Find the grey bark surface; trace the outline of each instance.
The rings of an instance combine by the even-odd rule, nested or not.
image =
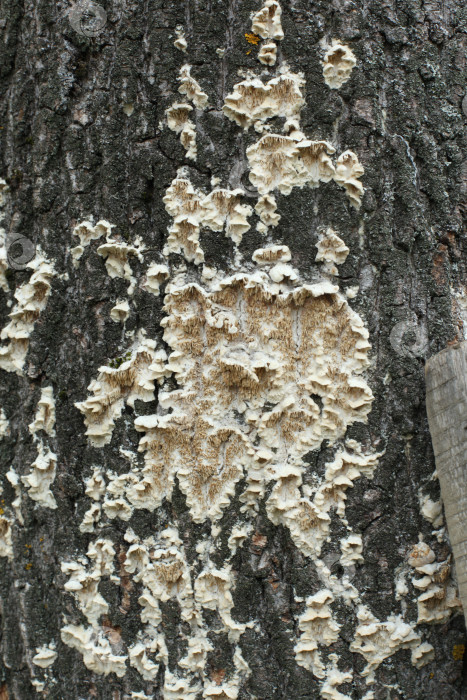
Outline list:
[[[446,349],[429,360],[426,366],[427,410],[441,492],[450,539],[456,564],[457,577],[460,596],[463,602],[464,614],[467,609],[467,549],[466,538],[467,524],[466,520],[467,508],[467,342]]]
[[[0,445],[1,508],[8,509],[16,496],[5,475],[12,466],[20,476],[27,473],[37,454],[28,426],[33,419],[42,386],[52,384],[57,401],[56,437],[52,442],[59,461],[52,489],[59,507],[52,511],[23,496],[23,523],[13,525],[14,560],[0,559],[0,700],[28,700],[32,698],[122,700],[143,687],[149,696],[162,699],[163,664],[156,682],[147,682],[131,667],[123,679],[92,674],[76,651],[61,643],[64,616],[80,625],[84,618],[65,589],[60,564],[84,554],[92,537],[78,530],[89,503],[83,486],[95,463],[118,472],[128,468],[118,448],[136,449],[141,436],[133,427],[134,416],[156,412],[157,400],[125,408],[109,444],[102,451],[88,445],[82,415],[75,407],[101,366],[126,352],[128,343],[109,311],[126,291],[127,281],[108,278],[94,242],[77,270],[71,265],[72,227],[91,216],[111,222],[128,242],[140,236],[155,260],[164,245],[170,220],[161,200],[180,166],[186,165],[192,183],[209,190],[212,176],[233,188],[248,185],[244,152],[259,136],[242,130],[222,115],[223,100],[238,80],[238,69],[259,70],[254,48],[244,38],[251,29],[250,14],[262,5],[255,0],[101,1],[108,15],[104,31],[92,38],[78,35],[69,24],[66,2],[2,0],[0,55],[1,174],[10,187],[4,226],[10,234],[22,233],[42,247],[57,269],[52,295],[33,331],[23,377],[0,370],[0,400],[11,429]],[[357,0],[282,0],[284,39],[279,45],[279,58],[306,75],[306,105],[302,111],[302,128],[310,139],[330,139],[339,150],[353,149],[363,164],[365,193],[359,213],[334,193],[334,182],[276,197],[282,219],[273,233],[277,243],[290,246],[293,264],[307,281],[318,279],[315,244],[323,227],[333,226],[352,251],[339,271],[340,288],[361,287],[352,304],[370,332],[372,365],[367,376],[375,398],[367,424],[352,424],[347,435],[384,453],[372,480],[362,477],[347,493],[346,517],[353,530],[362,534],[365,561],[356,567],[353,582],[376,617],[382,620],[404,608],[404,619],[417,621],[416,594],[409,579],[410,593],[403,602],[396,597],[395,576],[421,533],[440,561],[450,555],[449,545],[432,537],[433,526],[420,513],[419,489],[437,501],[439,491],[425,407],[424,361],[463,335],[453,309],[453,289],[465,288],[467,187],[465,84],[466,9],[463,0]],[[312,596],[320,587],[316,570],[294,544],[287,530],[268,521],[263,503],[252,535],[238,550],[232,562],[237,574],[232,616],[241,622],[255,619],[258,625],[243,635],[240,647],[252,671],[239,693],[238,700],[311,700],[322,697],[318,680],[296,662],[294,652],[299,612],[294,596]],[[455,700],[467,698],[467,678],[460,649],[466,644],[464,620],[458,613],[442,624],[423,625],[424,639],[434,646],[435,660],[418,670],[410,662],[410,650],[399,651],[376,669],[375,700]],[[188,161],[176,134],[163,127],[164,113],[178,96],[177,73],[184,58],[173,45],[176,25],[184,26],[196,78],[209,94],[209,109],[196,113],[198,160]],[[175,521],[190,559],[207,526],[193,523],[183,494],[176,484],[174,497],[153,513],[136,510],[129,524],[140,537],[147,537]],[[105,625],[118,631],[126,645],[134,641],[140,627],[137,586],[128,592],[124,575],[120,588],[103,581],[100,588],[112,611]],[[357,624],[355,616],[337,606],[335,612],[342,629],[333,648],[343,669],[354,669],[354,682],[338,689],[356,700],[365,697],[364,659],[349,649]],[[320,39],[344,40],[359,60],[351,80],[336,92],[323,85]],[[145,328],[148,337],[162,341],[163,296],[157,298],[137,288],[126,330]],[[170,601],[161,608],[172,668],[186,652],[180,640],[183,624],[177,603]],[[203,229],[201,239],[207,262],[228,273],[234,257],[232,241]],[[41,676],[31,660],[37,647],[56,640],[58,655],[45,690],[37,694],[30,681]],[[232,648],[226,635],[218,635],[214,651],[208,655],[208,676],[232,672]],[[241,505],[236,497],[220,522],[224,544],[216,554],[219,567],[227,555],[227,539]],[[104,531],[124,560],[126,522],[109,520]],[[253,225],[239,247],[247,260],[264,241]],[[331,453],[324,448],[309,455],[309,474],[322,474]],[[338,560],[341,531],[339,522],[322,553],[330,561]],[[31,271],[7,271],[11,293],[29,278]],[[0,324],[7,325],[10,296],[0,290]],[[409,323],[409,333],[400,332],[396,349],[390,335],[398,323]],[[144,272],[138,260],[131,265],[138,280]],[[135,105],[130,117],[122,110],[124,104]]]

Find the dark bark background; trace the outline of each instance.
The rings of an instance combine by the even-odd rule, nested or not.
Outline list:
[[[59,640],[64,614],[79,616],[71,596],[64,591],[60,563],[85,553],[91,536],[77,530],[89,502],[82,484],[96,462],[117,471],[127,469],[118,446],[136,446],[141,436],[133,429],[133,410],[127,407],[117,422],[111,444],[102,450],[88,446],[83,417],[73,404],[84,399],[99,367],[128,349],[122,329],[108,314],[128,283],[108,276],[93,243],[76,270],[71,264],[72,226],[91,216],[107,220],[129,241],[140,235],[147,247],[146,260],[158,260],[170,221],[161,199],[181,164],[187,165],[192,183],[209,190],[212,176],[233,187],[248,184],[247,174],[241,175],[246,147],[259,138],[253,130],[244,132],[222,115],[223,100],[238,80],[238,68],[260,69],[256,50],[243,36],[251,30],[250,14],[261,6],[256,0],[101,1],[107,13],[106,28],[95,38],[82,37],[71,28],[64,2],[1,0],[0,76],[1,174],[9,185],[4,227],[39,244],[65,278],[53,280],[53,293],[32,334],[23,378],[1,370],[0,402],[10,423],[10,433],[0,444],[1,507],[7,510],[16,495],[4,475],[12,465],[21,476],[37,456],[27,425],[33,420],[42,385],[53,384],[57,405],[57,476],[52,488],[59,507],[52,512],[23,495],[24,525],[13,525],[14,560],[0,559],[0,699],[122,699],[143,688],[154,698],[162,698],[163,668],[156,683],[144,682],[132,667],[123,679],[95,675],[84,666],[80,655]],[[462,334],[453,312],[452,288],[464,288],[467,248],[462,227],[467,205],[465,62],[467,11],[462,1],[382,0],[282,0],[284,39],[279,45],[279,57],[306,77],[306,105],[302,111],[301,126],[308,138],[332,139],[339,152],[351,148],[365,167],[363,207],[357,213],[331,183],[277,197],[281,221],[273,236],[292,250],[292,261],[306,280],[316,278],[315,245],[321,227],[334,226],[351,250],[339,272],[341,289],[360,284],[361,292],[351,302],[369,330],[374,362],[367,376],[375,397],[368,425],[354,424],[349,437],[378,440],[386,450],[372,480],[362,478],[347,493],[347,519],[363,535],[365,560],[352,581],[379,620],[401,611],[395,596],[395,570],[422,533],[441,559],[449,551],[430,536],[433,526],[420,515],[419,487],[438,498],[424,399],[424,361]],[[242,652],[252,671],[238,698],[310,700],[321,697],[317,680],[294,660],[297,617],[292,591],[304,597],[317,592],[316,574],[283,527],[274,527],[261,509],[255,531],[268,540],[260,555],[250,538],[237,550],[233,618],[259,620],[260,632],[252,630],[242,637]],[[435,660],[419,671],[411,665],[409,651],[401,651],[378,667],[374,689],[376,700],[451,700],[467,698],[467,683],[462,656],[452,651],[466,643],[463,615],[458,614],[441,625],[422,625],[424,638],[435,647]],[[209,98],[209,108],[196,114],[199,159],[188,162],[176,134],[163,127],[164,113],[177,97],[179,67],[186,61]],[[153,513],[136,511],[129,525],[146,537],[169,520],[188,532],[187,551],[194,546],[203,527],[192,526],[184,498],[177,488],[174,499]],[[337,38],[349,45],[359,61],[350,79],[338,92],[323,83],[319,40]],[[144,328],[150,338],[161,339],[162,299],[137,289],[126,330]],[[336,647],[344,668],[355,668],[355,684],[339,688],[353,699],[363,698],[368,688],[358,674],[364,659],[348,650],[357,621],[348,615]],[[428,337],[427,348],[415,356],[396,352],[388,339],[395,323],[412,318]],[[137,594],[127,614],[118,611],[123,588],[101,586],[111,607],[111,623],[131,642],[140,626]],[[55,681],[38,694],[31,684],[35,648],[55,638],[59,657],[50,670]],[[207,261],[228,272],[233,260],[233,244],[224,237],[204,230],[201,238]],[[169,603],[162,609],[171,660],[179,658],[179,611]],[[32,273],[13,269],[7,271],[11,293],[0,292],[1,325],[7,325],[11,295]],[[103,532],[123,551],[127,523],[112,519]],[[230,667],[228,641],[209,656],[212,672]],[[253,225],[240,247],[246,259],[263,243]],[[176,25],[184,26],[189,52],[184,56],[173,46]],[[235,498],[220,524],[228,530],[238,504]],[[407,619],[416,620],[415,596],[408,595]],[[153,413],[156,403],[136,403],[135,413]],[[327,455],[315,454],[310,463],[321,469]],[[142,276],[143,264],[131,262],[137,277]],[[130,117],[122,110],[125,103],[135,106]]]

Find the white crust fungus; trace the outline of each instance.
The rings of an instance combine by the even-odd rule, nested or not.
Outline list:
[[[105,259],[107,274],[112,278],[122,278],[129,281],[128,294],[132,295],[135,288],[136,280],[132,273],[131,267],[128,261],[130,257],[136,257],[141,261],[143,261],[142,251],[144,250],[144,244],[137,238],[134,245],[129,245],[119,240],[107,237],[106,242],[97,248],[97,253]]]
[[[241,242],[243,234],[250,229],[247,218],[253,213],[250,206],[241,204],[240,198],[243,194],[242,189],[230,190],[218,188],[211,191],[208,195],[195,189],[189,180],[185,178],[176,178],[168,189],[163,200],[167,211],[173,219],[173,223],[169,228],[169,234],[164,253],[182,253],[187,261],[193,262],[198,265],[204,261],[204,254],[199,243],[200,229],[204,226],[219,233],[225,228],[225,235],[229,237],[237,244]]]
[[[199,265],[204,259],[204,254],[199,244],[199,236],[203,215],[202,202],[203,194],[196,190],[188,179],[182,178],[176,178],[172,182],[163,199],[168,214],[173,218],[173,222],[169,229],[169,234],[163,254],[182,253],[187,260]]]
[[[6,557],[9,559],[13,559],[12,527],[12,521],[8,518],[0,514],[0,557]]]
[[[35,417],[34,421],[29,426],[29,430],[31,434],[35,435],[38,431],[42,430],[50,436],[55,436],[55,400],[53,394],[53,386],[42,387],[41,395]]]
[[[349,47],[334,39],[331,46],[326,52],[323,64],[323,76],[326,84],[332,89],[338,89],[350,79],[351,73],[357,62],[355,56]]]
[[[269,246],[271,247],[257,249],[253,254],[252,259],[259,265],[272,265],[280,262],[285,263],[291,261],[291,253],[288,246],[282,245]]]
[[[334,275],[338,274],[337,266],[344,263],[349,253],[349,249],[341,238],[329,227],[325,232],[320,235],[316,246],[318,250],[315,260],[324,263],[324,270],[329,274]]]
[[[262,196],[278,189],[282,194],[289,195],[293,188],[307,185],[312,188],[318,187],[320,183],[334,180],[345,189],[352,204],[359,209],[363,187],[358,179],[364,171],[355,154],[347,150],[337,159],[335,167],[330,156],[336,152],[332,145],[325,141],[311,141],[305,138],[301,132],[295,132],[289,136],[281,134],[266,134],[256,143],[247,148],[247,155],[250,166],[250,180]]]
[[[329,182],[336,173],[330,156],[336,151],[329,143],[324,141],[314,142],[303,138],[300,131],[300,137],[277,134],[266,134],[258,142],[247,148],[247,155],[251,170],[249,179],[262,196],[276,189],[283,194],[290,194],[294,186],[302,187],[307,184],[311,187],[317,187],[320,182]]]
[[[38,666],[42,668],[47,668],[51,666],[55,662],[58,657],[58,655],[55,649],[55,643],[53,642],[48,645],[46,645],[36,648],[36,655],[32,659],[33,663]]]
[[[208,102],[208,96],[202,90],[199,84],[191,75],[191,65],[186,64],[180,68],[179,79],[180,83],[179,92],[182,94],[198,108],[200,109],[204,109]]]
[[[420,669],[435,658],[434,649],[432,645],[426,642],[421,644],[417,647],[412,650],[411,659],[412,663],[416,668]]]
[[[115,673],[117,677],[123,677],[127,671],[126,662],[127,657],[114,654],[110,643],[103,631],[80,625],[70,625],[63,626],[61,633],[61,637],[63,642],[68,646],[77,650],[82,656],[83,662],[88,669],[95,673],[107,676],[111,673]]]
[[[307,598],[305,611],[299,618],[300,639],[294,648],[296,660],[299,665],[309,670],[318,678],[323,679],[325,675],[325,667],[320,657],[319,646],[328,646],[337,641],[340,627],[333,618],[330,604],[335,599],[330,591],[323,590]]]
[[[182,26],[178,26],[175,31],[176,35],[176,39],[174,41],[174,45],[176,48],[186,54],[188,45],[185,36],[184,30]]]
[[[6,272],[8,268],[8,263],[6,245],[6,232],[4,228],[0,226],[0,286],[7,294],[9,291],[9,285],[6,276]],[[9,188],[6,182],[3,178],[0,178],[0,223],[4,218],[3,209],[6,203],[6,192],[8,192]]]
[[[88,246],[93,240],[97,240],[103,236],[110,237],[112,230],[115,226],[104,220],[100,220],[94,225],[88,221],[84,221],[76,225],[71,234],[80,238],[80,244],[71,250],[73,260],[73,264],[76,268],[79,264],[79,261],[84,252],[84,248]]]
[[[258,57],[259,61],[265,65],[271,66],[275,64],[277,59],[277,44],[273,41],[265,43],[261,46],[258,53]]]
[[[154,381],[162,379],[165,375],[164,361],[166,357],[164,350],[156,350],[156,342],[141,336],[136,342],[130,352],[131,356],[115,368],[104,366],[100,367],[97,379],[92,381],[88,388],[93,395],[86,400],[75,404],[78,409],[84,414],[88,437],[93,445],[99,447],[109,443],[111,439],[115,421],[120,415],[125,404],[133,406],[136,399],[147,402],[154,399]]]
[[[11,320],[2,330],[0,336],[0,340],[9,340],[8,345],[0,347],[0,367],[6,371],[15,373],[19,375],[23,374],[23,368],[29,346],[29,339],[35,324],[47,304],[52,288],[52,279],[55,275],[52,263],[45,258],[39,249],[34,259],[26,266],[34,271],[30,279],[16,290],[14,295],[17,301],[9,316]]]
[[[169,129],[180,135],[180,141],[186,151],[187,158],[195,160],[197,156],[196,137],[195,125],[190,119],[190,114],[193,110],[193,107],[187,103],[176,103],[166,110],[167,122]]]
[[[414,587],[421,592],[417,599],[418,613],[418,623],[441,623],[446,621],[452,613],[462,608],[456,586],[451,577],[451,568],[450,557],[446,560],[439,562],[435,562],[436,556],[432,549],[425,542],[421,541],[413,546],[408,556],[408,562],[414,569],[419,578],[413,577],[412,582]]]
[[[116,322],[123,323],[128,319],[130,313],[130,309],[129,304],[127,300],[119,300],[115,306],[111,309],[110,314],[111,318]]]
[[[301,90],[305,83],[303,75],[286,71],[264,84],[260,78],[254,77],[245,80],[235,85],[232,93],[226,96],[223,110],[227,117],[245,129],[253,125],[258,126],[274,117],[282,117],[288,119],[297,118],[305,102]]]
[[[80,532],[85,533],[91,533],[95,531],[96,526],[100,520],[101,514],[101,505],[94,502],[86,512],[81,523],[79,527]]]
[[[7,418],[3,408],[0,408],[0,440],[9,435],[10,433],[10,429],[9,422]]]
[[[363,187],[359,179],[364,173],[363,166],[359,163],[357,155],[348,149],[337,158],[334,180],[345,189],[348,197],[355,208],[359,209],[361,204],[361,198],[364,191]]]
[[[266,229],[269,227],[276,227],[279,223],[281,217],[277,212],[277,204],[275,199],[272,195],[268,194],[259,198],[257,203],[255,206],[255,211],[260,218],[261,222]]]
[[[360,675],[368,678],[367,683],[374,682],[374,672],[383,661],[391,656],[401,649],[414,649],[419,647],[421,640],[419,634],[415,632],[413,624],[405,623],[401,615],[392,615],[384,622],[377,619],[366,606],[360,605],[357,613],[358,625],[355,633],[355,637],[350,646],[350,651],[359,653],[365,658],[367,665]]]
[[[55,509],[58,507],[50,487],[55,478],[56,470],[57,456],[49,449],[45,450],[42,441],[38,442],[38,455],[31,467],[31,472],[20,479],[28,489],[28,493],[29,497],[44,507]]]
[[[170,276],[169,268],[164,264],[152,263],[149,267],[146,274],[146,280],[143,286],[144,290],[157,296],[160,294],[160,287]]]
[[[252,31],[257,34],[263,39],[270,39],[281,40],[284,38],[284,34],[281,23],[281,18],[282,10],[277,0],[266,0],[263,7],[252,16]]]
[[[361,534],[353,533],[341,541],[340,544],[342,554],[340,560],[341,566],[351,566],[357,563],[365,561],[362,555],[363,547]]]
[[[280,483],[290,483],[293,473],[300,504],[301,459],[309,450],[318,448],[323,439],[335,440],[343,436],[347,425],[357,420],[365,420],[373,398],[370,390],[360,375],[367,365],[368,334],[360,319],[332,285],[304,285],[292,291],[278,291],[262,277],[239,274],[223,281],[211,293],[194,284],[174,289],[166,297],[165,340],[172,350],[166,369],[173,372],[180,390],[160,394],[161,414],[136,418],[135,427],[146,433],[139,446],[145,453],[145,479],[151,492],[157,495],[156,508],[164,496],[170,498],[175,472],[195,520],[218,519],[230,501],[236,484],[245,472],[248,492],[259,481],[278,479],[278,485],[271,497],[270,509],[276,513],[274,520],[286,521],[296,531],[298,521],[307,521],[305,511],[310,507],[325,511],[321,518],[329,520],[327,511],[336,504],[336,489],[330,488],[336,478],[342,504],[338,512],[344,512],[345,490],[362,473],[372,473],[377,459],[354,452],[339,453],[335,464],[329,465],[325,483],[316,496],[320,506],[309,506],[306,499],[302,506],[303,514],[296,518],[296,501],[290,504],[290,515],[279,494]],[[314,392],[322,398],[322,410],[310,397]],[[272,258],[286,254],[286,248],[273,251]],[[327,527],[322,527],[318,540],[327,535]],[[256,449],[253,445],[256,436],[261,441]],[[309,538],[309,531],[305,530],[302,537]],[[300,526],[296,536],[302,538]],[[304,378],[297,384],[296,376]]]

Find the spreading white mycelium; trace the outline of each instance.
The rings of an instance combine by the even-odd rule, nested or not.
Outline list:
[[[336,40],[333,40],[324,57],[323,68],[323,76],[326,84],[332,89],[338,89],[350,79],[351,73],[357,62],[355,56],[349,47]]]
[[[84,221],[78,224],[73,230],[72,234],[80,238],[80,244],[77,246],[71,249],[74,267],[78,267],[80,259],[84,252],[84,248],[88,246],[91,242],[105,236],[106,238],[111,236],[111,230],[116,226],[104,220],[100,220],[94,225],[88,221]]]
[[[38,405],[34,421],[29,426],[30,433],[34,435],[39,431],[43,431],[50,436],[55,436],[55,401],[52,386],[42,387],[41,396]]]
[[[110,442],[112,435],[115,420],[121,415],[124,405],[134,406],[135,400],[150,401],[154,399],[154,381],[159,380],[167,374],[163,363],[166,358],[164,350],[156,350],[156,343],[141,335],[135,343],[129,353],[129,357],[116,366],[100,366],[98,378],[92,381],[88,388],[92,395],[86,401],[77,403],[76,407],[84,414],[88,437],[93,445],[102,446]]]
[[[0,339],[4,341],[9,343],[0,347],[0,368],[10,372],[14,372],[19,375],[23,374],[23,368],[30,343],[30,336],[41,313],[45,309],[52,289],[52,280],[55,275],[53,266],[38,248],[35,257],[26,266],[34,271],[28,282],[21,285],[15,292],[16,303],[9,315],[11,321],[1,330]]]

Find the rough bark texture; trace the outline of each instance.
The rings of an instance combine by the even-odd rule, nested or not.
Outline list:
[[[130,262],[138,282],[151,261],[159,261],[170,221],[162,200],[179,167],[185,164],[191,182],[209,193],[213,176],[221,178],[221,186],[246,187],[246,203],[256,204],[257,196],[249,183],[245,152],[260,136],[252,129],[245,131],[222,114],[223,101],[239,80],[239,68],[276,73],[257,62],[258,46],[246,41],[258,0],[199,0],[102,3],[108,14],[104,30],[91,39],[72,30],[63,2],[2,0],[1,81],[1,171],[9,186],[4,225],[8,233],[28,236],[55,264],[52,293],[32,332],[23,376],[1,370],[1,401],[10,429],[0,443],[1,508],[12,522],[13,558],[0,558],[0,698],[22,700],[38,697],[124,699],[144,690],[150,698],[179,697],[163,694],[165,662],[151,682],[129,666],[124,678],[95,674],[85,666],[80,653],[61,642],[62,626],[86,622],[72,595],[63,588],[68,578],[60,566],[85,554],[96,535],[80,532],[79,526],[90,503],[83,484],[95,465],[121,473],[129,469],[119,447],[135,451],[142,434],[134,429],[134,417],[156,412],[157,400],[126,406],[116,423],[111,443],[103,448],[90,446],[77,402],[84,401],[100,367],[125,354],[131,342],[123,332],[142,329],[162,346],[163,296],[150,295],[137,284],[125,329],[109,317],[117,299],[127,297],[127,280],[109,277],[93,241],[76,269],[72,264],[73,226],[91,217],[111,222],[124,241],[144,240],[144,260]],[[347,493],[346,517],[352,530],[363,535],[363,561],[354,568],[352,582],[365,604],[380,622],[400,613],[408,623],[417,623],[417,592],[407,575],[408,594],[396,597],[396,577],[421,534],[440,563],[450,557],[449,545],[421,512],[419,489],[436,503],[439,491],[425,409],[424,360],[463,335],[452,304],[465,281],[467,247],[461,230],[467,204],[465,145],[465,60],[466,10],[462,1],[380,0],[282,0],[284,40],[278,43],[278,60],[306,77],[301,127],[309,139],[330,141],[339,153],[351,148],[365,168],[362,207],[356,211],[334,181],[276,196],[281,219],[268,241],[287,245],[304,282],[319,279],[315,245],[323,228],[332,227],[351,250],[337,278],[341,292],[359,285],[359,294],[348,302],[368,327],[372,362],[366,377],[375,397],[367,423],[351,424],[346,436],[383,453],[372,479],[362,476]],[[463,668],[464,622],[461,609],[441,623],[418,625],[422,640],[434,646],[434,659],[418,670],[404,649],[380,663],[372,686],[360,675],[366,660],[350,648],[358,623],[355,610],[336,601],[331,605],[341,631],[331,647],[320,646],[324,661],[334,651],[341,671],[353,671],[353,680],[337,687],[343,695],[327,695],[313,672],[297,664],[294,651],[304,599],[322,589],[314,563],[295,545],[286,526],[272,524],[266,513],[264,496],[250,534],[231,560],[234,577],[232,619],[257,624],[243,633],[238,644],[251,672],[240,685],[238,699],[364,698],[370,687],[376,700],[434,700],[467,698]],[[195,547],[210,531],[210,522],[194,523],[177,479],[173,496],[153,512],[136,509],[130,521],[103,519],[98,535],[112,540],[120,563],[129,545],[123,538],[130,525],[140,539],[155,535],[168,525],[177,526],[192,572],[198,573]],[[54,511],[31,499],[22,483],[21,524],[12,505],[17,494],[5,475],[12,466],[20,477],[29,473],[38,449],[29,430],[43,387],[52,385],[56,402],[56,436],[47,440],[57,457],[57,472],[51,488],[58,506]],[[101,623],[117,655],[134,642],[140,629],[139,587],[119,568],[120,586],[103,577],[99,590],[110,607]],[[207,110],[195,112],[198,160],[187,160],[178,136],[165,125],[165,110],[179,99],[177,75],[185,61],[209,98]],[[233,674],[233,645],[221,628],[216,609],[203,611],[212,643],[204,671],[207,681],[220,685]],[[351,48],[358,61],[349,81],[332,91],[323,82],[321,41],[337,38]],[[186,652],[186,629],[175,599],[160,604],[170,672]],[[234,262],[234,244],[222,234],[203,228],[200,239],[207,263],[228,274]],[[240,484],[220,523],[221,533],[213,559],[219,568],[228,557],[227,540],[240,511]],[[339,564],[339,541],[347,529],[333,517],[330,540],[320,553],[338,579],[346,573]],[[0,291],[1,324],[6,327],[13,292],[31,277],[31,269],[6,271],[10,292]],[[334,451],[325,443],[307,457],[308,477],[321,476]],[[255,216],[239,247],[245,261],[266,241],[255,229]],[[32,662],[37,648],[55,641],[58,657],[46,672]],[[174,47],[175,28],[182,24],[188,44],[186,56]],[[188,262],[189,275],[199,280],[199,268]],[[43,691],[33,687],[32,678],[44,682]],[[176,266],[182,257],[171,254],[170,263]]]

